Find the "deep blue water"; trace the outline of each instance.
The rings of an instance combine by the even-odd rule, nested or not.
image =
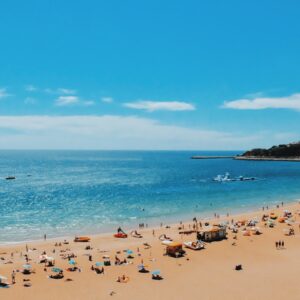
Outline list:
[[[190,155],[201,154],[234,154],[238,152],[138,151],[0,151],[0,197],[1,201],[0,220],[0,243],[37,239],[41,239],[44,233],[51,237],[103,232],[114,230],[119,223],[129,228],[139,223],[157,224],[161,221],[177,221],[195,216],[202,217],[209,217],[215,212],[221,213],[245,211],[259,208],[264,205],[273,205],[282,201],[290,201],[300,197],[300,163],[284,162],[271,162],[237,161],[228,159],[214,160],[192,160]],[[254,176],[260,179],[256,181],[220,183],[212,182],[212,177],[229,171],[232,176]],[[8,181],[3,178],[9,175],[16,175],[16,180]]]

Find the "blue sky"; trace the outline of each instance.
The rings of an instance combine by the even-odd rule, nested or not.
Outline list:
[[[299,1],[254,0],[250,1],[167,1],[68,1],[16,1],[1,1],[0,8],[0,148],[127,149],[242,149],[300,140],[300,80],[300,44]]]

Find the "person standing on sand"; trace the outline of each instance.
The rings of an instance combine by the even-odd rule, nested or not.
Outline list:
[[[278,248],[278,242],[276,240],[275,244],[277,250]]]
[[[15,270],[13,270],[11,276],[12,280],[12,284],[15,284],[16,283],[15,278]]]
[[[282,245],[280,240],[278,243],[279,248],[281,248]]]
[[[282,239],[281,243],[283,249],[284,247],[284,241]]]
[[[47,238],[45,233],[44,236],[44,241],[46,241],[46,237]]]

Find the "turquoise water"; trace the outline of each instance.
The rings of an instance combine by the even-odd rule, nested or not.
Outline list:
[[[286,202],[300,198],[300,163],[284,162],[271,162],[237,161],[229,159],[211,160],[193,160],[189,157],[196,154],[221,155],[237,154],[228,152],[146,151],[0,151],[0,197],[1,201],[0,234],[0,243],[5,243],[37,239],[41,239],[44,233],[49,237],[67,236],[77,234],[98,233],[112,231],[120,224],[127,228],[133,227],[140,223],[157,224],[161,221],[176,221],[193,217],[209,217],[215,212],[222,214],[257,209],[264,205],[273,205],[282,201]],[[212,177],[229,171],[232,176],[253,176],[259,178],[258,181],[218,183],[212,181]],[[10,174],[16,176],[16,180],[7,181],[3,179]]]

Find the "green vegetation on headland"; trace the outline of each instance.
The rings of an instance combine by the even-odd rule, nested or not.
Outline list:
[[[258,148],[247,151],[240,156],[237,156],[236,159],[243,159],[264,160],[289,160],[293,161],[298,160],[300,161],[300,142],[296,142],[298,143],[282,144],[281,144],[277,146],[272,146],[272,147],[268,149]]]
[[[247,151],[240,155],[228,156],[205,156],[197,155],[190,157],[193,159],[225,159],[248,160],[261,160],[284,161],[300,161],[300,141],[295,143],[285,144],[281,144],[277,146],[273,146],[269,149],[257,148]]]

